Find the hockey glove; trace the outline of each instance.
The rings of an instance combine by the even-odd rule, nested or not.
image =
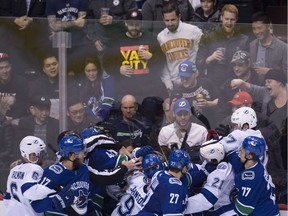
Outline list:
[[[231,191],[229,197],[231,202],[234,203],[237,197],[239,192],[238,188],[234,187]]]
[[[143,157],[148,154],[153,153],[154,149],[150,146],[145,146],[143,147],[142,147],[135,152],[135,157],[137,158],[141,156]]]
[[[231,129],[229,125],[225,125],[221,124],[216,128],[215,129],[219,136],[223,136],[224,137],[228,135],[230,133]]]
[[[56,196],[52,197],[52,201],[54,206],[57,210],[65,208],[73,204],[75,196],[75,191],[71,189],[71,185],[68,185],[59,192]]]

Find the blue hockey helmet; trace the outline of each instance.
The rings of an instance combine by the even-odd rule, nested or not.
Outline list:
[[[85,128],[82,130],[81,135],[83,139],[85,139],[90,137],[95,136],[100,134],[100,132],[96,127],[92,126],[91,127]]]
[[[68,136],[74,136],[79,138],[82,139],[81,135],[78,133],[72,130],[66,130],[62,132],[58,135],[57,139],[57,143],[60,144],[60,140],[61,141],[63,137]]]
[[[144,173],[147,177],[151,179],[152,177],[157,171],[165,169],[164,168],[163,162],[164,162],[163,158],[157,155],[158,154],[151,153],[153,154],[149,154],[145,155],[143,159],[142,160],[142,165],[144,172]]]
[[[266,143],[264,139],[260,137],[252,136],[247,136],[242,143],[242,148],[245,149],[246,153],[253,153],[255,156],[255,158],[259,158],[258,159],[264,155],[266,150]]]
[[[177,150],[172,151],[169,157],[168,162],[168,167],[172,167],[180,170],[184,167],[187,166],[188,170],[190,167],[190,158],[189,154],[185,151],[179,149],[175,149]]]
[[[70,152],[71,153],[77,153],[83,151],[85,147],[84,148],[84,144],[82,140],[82,139],[79,138],[75,136],[64,136],[61,140],[59,144],[59,154],[61,157],[68,158]]]

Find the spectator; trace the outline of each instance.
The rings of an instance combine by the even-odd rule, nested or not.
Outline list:
[[[0,93],[1,113],[6,116],[6,120],[11,123],[12,119],[17,119],[27,114],[27,103],[26,101],[28,97],[28,92],[29,92],[27,80],[21,76],[17,75],[12,68],[9,56],[5,53],[0,53]]]
[[[238,88],[231,88],[231,80],[236,79],[241,79],[250,83],[257,85],[261,85],[265,82],[264,81],[253,69],[252,71],[250,56],[248,52],[241,50],[239,50],[234,53],[231,63],[233,69],[233,73],[232,77],[226,80],[220,87],[220,98],[219,103],[221,112],[220,113],[220,118],[224,118],[221,116],[225,116],[230,112],[230,108],[231,107],[227,106],[227,103],[237,92],[242,91]]]
[[[236,23],[238,18],[238,10],[236,6],[228,4],[222,8],[220,17],[221,25],[214,31],[202,36],[199,46],[199,48],[196,59],[196,65],[201,75],[205,75],[214,82],[215,86],[221,86],[225,80],[232,76],[230,64],[233,54],[238,50],[248,50],[248,37],[239,32],[236,27]]]
[[[194,10],[189,0],[176,1],[170,0],[145,0],[141,10],[143,14],[143,20],[147,21],[146,25],[147,25],[148,30],[152,32],[154,36],[155,35],[156,35],[165,27],[163,21],[163,15],[162,11],[165,6],[165,5],[170,4],[174,2],[178,8],[179,12],[179,19],[184,22],[188,22],[192,21]]]
[[[273,33],[273,29],[272,24],[269,18],[266,14],[262,12],[257,12],[252,17],[252,29],[256,39],[250,43],[250,47],[251,61],[253,65],[255,71],[263,77],[267,74],[267,72],[271,69],[283,70],[283,71],[287,78],[287,44],[277,38]]]
[[[29,96],[31,97],[36,93],[50,99],[52,104],[52,106],[50,112],[50,116],[55,118],[58,119],[59,117],[59,64],[58,60],[55,55],[49,54],[43,58],[43,64],[42,66],[43,74],[39,75],[37,79],[33,82],[31,84]]]
[[[89,19],[87,25],[87,38],[93,42],[98,52],[102,53],[109,43],[114,41],[114,39],[118,39],[119,34],[122,34],[124,25],[122,21],[126,20],[126,15],[130,9],[137,9],[136,1],[132,0],[122,0],[116,1],[108,0],[89,0],[87,19]],[[103,8],[108,9],[103,14]]]
[[[225,105],[231,109],[229,111],[225,112],[226,116],[220,123],[221,127],[221,133],[216,127],[216,129],[221,136],[226,136],[232,131],[230,131],[233,127],[232,123],[231,122],[231,114],[237,109],[245,106],[248,107],[252,107],[253,101],[252,97],[251,96],[248,92],[244,91],[240,91],[236,92],[232,99],[227,102],[229,103]],[[230,126],[228,127],[230,128],[226,127],[226,130],[223,126]]]
[[[20,0],[18,1],[2,0],[1,5],[3,11],[0,16],[11,17],[10,19],[3,19],[5,23],[2,23],[4,28],[7,28],[6,32],[11,35],[7,38],[7,42],[9,42],[14,45],[10,53],[14,56],[13,57],[12,62],[18,63],[15,65],[15,69],[23,75],[27,75],[31,72],[38,72],[41,68],[40,62],[43,55],[50,45],[48,38],[48,29],[47,25],[46,20],[40,18],[46,17],[45,12],[46,5],[46,1],[30,1]]]
[[[113,120],[110,120],[105,123],[107,127],[111,133],[113,138],[119,142],[126,140],[131,140],[134,148],[139,147],[146,145],[150,145],[149,137],[150,129],[150,125],[147,124],[147,120],[138,112],[138,105],[134,96],[130,95],[125,95],[121,101],[121,108],[122,116],[119,117]]]
[[[48,148],[47,149],[48,157],[45,164],[53,164],[56,158],[57,146],[55,145],[57,136],[59,132],[59,121],[49,116],[50,114],[51,103],[49,99],[39,95],[35,95],[31,100],[30,105],[30,111],[31,115],[24,117],[20,118],[19,124],[17,128],[17,133],[16,140],[18,144],[22,138],[26,136],[31,135],[41,138],[46,144]]]
[[[217,4],[216,0],[201,0],[201,7],[200,7],[196,10],[192,20],[192,22],[196,22],[195,25],[197,25],[202,31],[205,34],[210,32],[216,28],[218,24],[216,23],[220,21],[220,11],[217,9],[216,2]]]
[[[84,44],[85,35],[83,31],[84,26],[86,21],[85,18],[87,13],[88,5],[88,0],[76,0],[72,1],[60,0],[47,0],[46,13],[51,33],[51,38],[53,38],[56,32],[63,31],[68,31],[71,35],[71,48],[68,54],[68,72],[72,73],[73,72],[77,71],[77,64],[81,61],[82,55],[80,51]]]
[[[164,57],[156,40],[147,33],[142,31],[142,13],[134,9],[128,11],[125,22],[126,32],[118,36],[118,39],[110,44],[103,58],[104,63],[104,67],[107,73],[115,77],[116,83],[116,90],[118,98],[122,98],[124,95],[131,94],[135,97],[137,101],[141,103],[144,98],[150,96],[166,97],[167,93],[165,87],[161,81],[160,74],[164,64]],[[114,64],[110,64],[113,58]]]
[[[173,88],[173,84],[180,84],[180,80],[177,70],[180,63],[185,59],[187,59],[191,61],[195,61],[198,48],[198,44],[202,35],[202,31],[197,27],[193,25],[188,24],[181,21],[181,17],[179,9],[176,4],[168,3],[163,8],[162,12],[163,20],[166,26],[167,27],[158,34],[157,39],[160,45],[163,52],[166,56],[166,64],[163,70],[161,78],[166,87],[169,93]]]
[[[202,143],[206,141],[207,131],[206,127],[193,123],[192,124],[190,119],[192,115],[191,111],[191,107],[186,99],[178,99],[175,103],[173,108],[175,117],[175,122],[168,125],[162,128],[159,134],[158,138],[158,142],[160,146],[164,150],[168,148],[172,150],[175,149],[185,149],[192,156],[191,158],[192,162],[197,163],[199,160],[199,147]]]
[[[72,85],[76,83],[76,86],[70,86],[69,95],[72,91],[74,95],[80,94],[80,98],[84,101],[85,105],[85,114],[88,116],[93,117],[97,119],[102,121],[108,118],[111,108],[114,103],[114,90],[113,86],[114,84],[112,76],[103,76],[103,70],[99,61],[97,57],[95,58],[87,58],[83,64],[84,68],[84,74],[80,76],[80,77],[77,83],[72,82]]]
[[[255,100],[259,101],[262,105],[262,113],[266,114],[276,125],[279,131],[281,131],[285,124],[285,121],[287,121],[287,85],[285,76],[282,70],[270,70],[265,77],[265,87],[259,86],[254,85],[239,79],[235,79],[230,82],[232,87],[238,87],[249,92]]]
[[[95,124],[96,123],[100,121],[100,119],[96,119],[85,115],[85,108],[83,102],[76,96],[70,96],[67,100],[67,116],[68,118],[67,123],[67,127],[68,129],[79,133],[85,128]]]
[[[184,98],[189,101],[190,105],[191,105],[194,116],[193,122],[203,124],[207,129],[214,128],[216,122],[216,118],[218,110],[218,101],[219,95],[216,88],[210,80],[202,77],[198,78],[199,73],[196,67],[195,63],[188,60],[182,62],[179,66],[179,72],[178,76],[180,77],[181,81],[181,86],[176,86],[173,91],[171,95],[172,99]]]

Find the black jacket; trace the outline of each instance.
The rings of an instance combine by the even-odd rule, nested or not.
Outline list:
[[[45,10],[46,4],[46,0],[31,0],[30,5],[28,12],[28,14],[26,14],[27,8],[26,4],[26,0],[2,0],[2,11],[0,15],[3,16],[14,17],[18,17],[26,15],[30,17],[46,17]]]

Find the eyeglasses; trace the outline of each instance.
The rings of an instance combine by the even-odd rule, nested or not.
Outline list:
[[[70,111],[69,109],[69,113],[72,115],[76,116],[77,114],[82,115],[84,113],[84,109],[78,109],[80,110],[76,110]]]

